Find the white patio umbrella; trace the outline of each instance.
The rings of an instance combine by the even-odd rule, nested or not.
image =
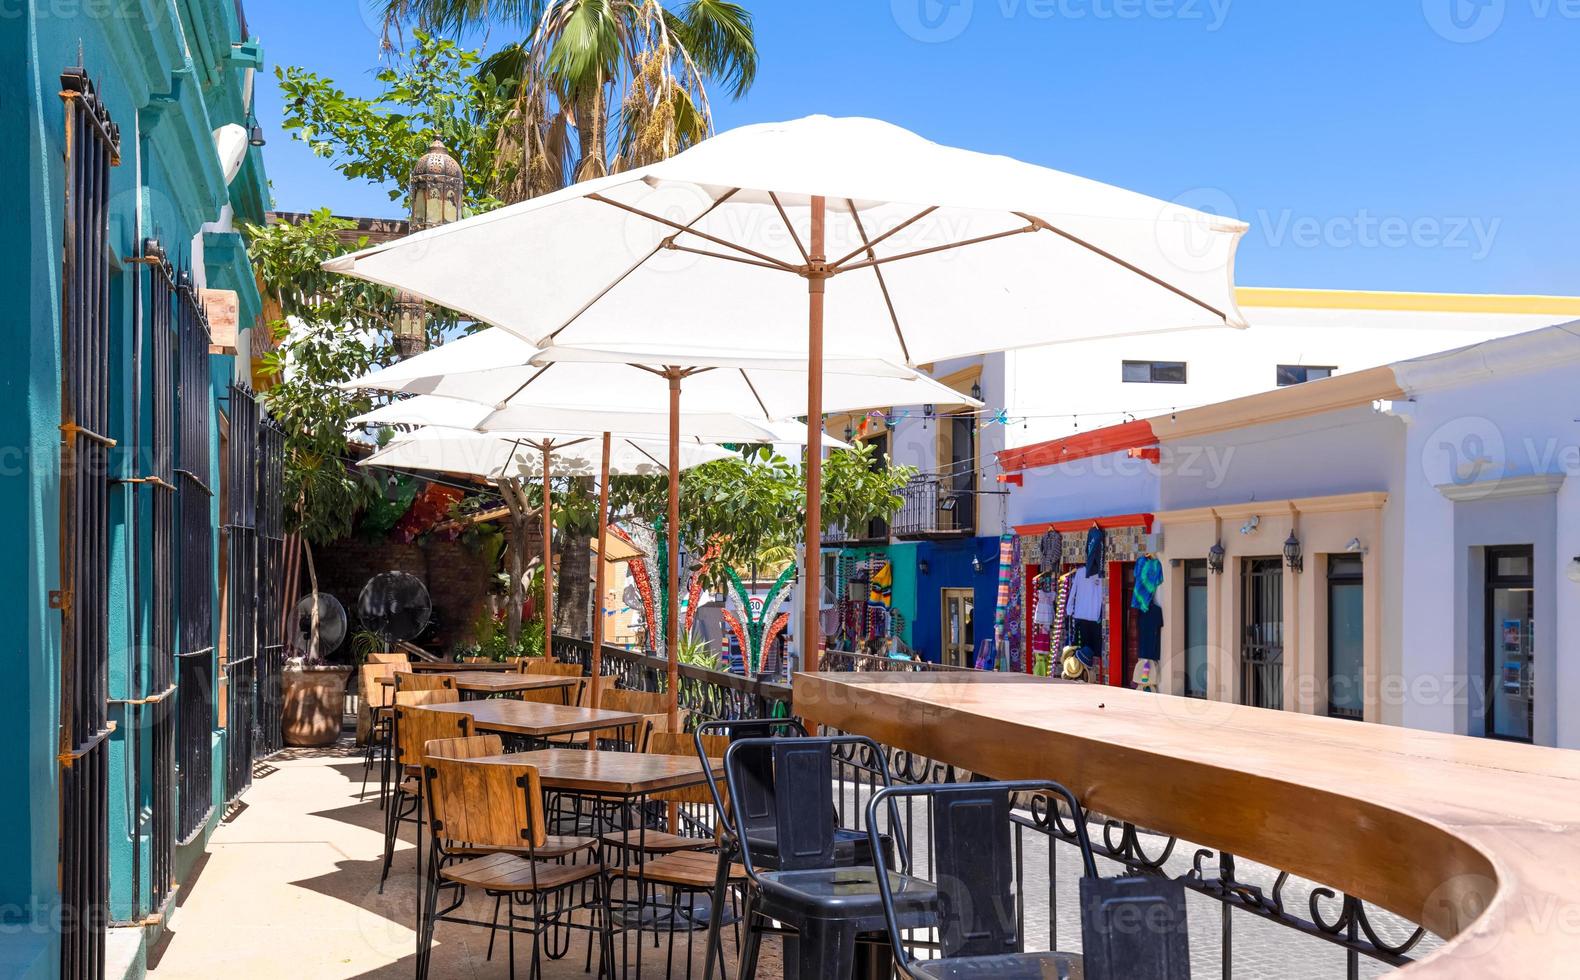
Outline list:
[[[794,359],[755,358],[734,366],[683,368],[594,361],[533,362],[541,352],[507,331],[487,328],[343,385],[349,387],[408,393],[416,397],[371,411],[360,420],[386,423],[409,422],[469,426],[501,435],[551,428],[557,431],[614,431],[623,436],[684,435],[713,441],[807,443],[807,425],[786,418],[800,412],[809,381],[804,363]],[[822,374],[825,407],[834,411],[863,410],[900,404],[981,405],[976,401],[912,369],[877,360],[834,360]],[[667,527],[670,554],[678,554],[678,467],[671,474]],[[666,651],[675,649],[678,598],[678,568],[670,567],[667,579],[670,610]],[[495,408],[485,413],[450,403],[463,398]],[[845,446],[819,429],[821,444],[835,448]]]
[[[552,632],[553,615],[551,515],[549,489],[551,473],[578,475],[600,474],[599,555],[607,554],[608,484],[610,475],[657,475],[669,469],[662,461],[672,448],[661,442],[615,437],[608,431],[595,435],[544,431],[519,433],[509,438],[468,429],[428,426],[399,437],[358,464],[366,467],[451,473],[482,477],[496,482],[513,516],[525,512],[525,502],[514,485],[517,480],[536,476],[542,480],[542,559],[545,572],[544,618],[546,659],[553,663]],[[733,455],[729,450],[690,437],[681,440],[677,451],[679,468],[684,469]],[[603,633],[604,562],[600,556],[595,575],[598,607],[594,614],[591,674],[599,676]]]
[[[805,417],[822,418],[825,332],[839,357],[916,364],[1020,346],[1212,326],[1244,327],[1233,295],[1233,259],[1246,224],[1020,161],[937,145],[879,120],[818,117],[750,126],[719,135],[665,161],[598,180],[332,260],[325,267],[409,291],[544,346],[674,369],[803,356],[808,366]],[[807,543],[813,548],[820,530],[820,468],[808,466]],[[807,602],[807,666],[817,666],[817,605]],[[804,565],[804,594],[817,594],[817,562]]]

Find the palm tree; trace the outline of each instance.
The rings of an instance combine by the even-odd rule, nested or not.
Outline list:
[[[479,70],[514,89],[514,111],[501,130],[501,152],[522,161],[510,186],[498,189],[503,201],[521,200],[581,180],[640,166],[666,158],[712,134],[708,86],[716,83],[733,99],[745,94],[755,78],[757,59],[750,12],[727,0],[689,0],[667,6],[660,0],[383,0],[387,26],[412,23],[429,30],[458,32],[498,21],[526,28],[527,37],[498,51]]]

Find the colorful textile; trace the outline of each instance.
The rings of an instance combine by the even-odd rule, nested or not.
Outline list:
[[[1136,562],[1134,572],[1135,582],[1131,599],[1132,607],[1143,612],[1147,611],[1153,603],[1158,589],[1162,584],[1164,575],[1162,563],[1158,558],[1143,555]]]
[[[1058,572],[1063,564],[1063,549],[1062,536],[1058,531],[1050,530],[1043,534],[1039,541],[1039,559],[1040,567],[1043,572]]]
[[[891,606],[893,575],[893,568],[891,562],[885,560],[879,562],[870,576],[868,603],[886,607]]]

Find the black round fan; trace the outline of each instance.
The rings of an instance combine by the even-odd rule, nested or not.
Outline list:
[[[428,626],[432,613],[432,603],[424,582],[407,572],[391,571],[375,575],[365,584],[358,598],[357,613],[363,626],[380,636],[387,643],[416,638]]]
[[[348,624],[346,612],[340,601],[329,593],[311,593],[301,598],[294,607],[292,621],[293,627],[294,649],[306,655],[325,656],[335,651],[346,638]],[[318,641],[316,650],[312,647],[313,621],[315,606],[318,618]]]

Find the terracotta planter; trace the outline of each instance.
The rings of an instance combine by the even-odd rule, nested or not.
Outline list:
[[[287,667],[282,676],[282,722],[283,738],[286,745],[298,747],[321,747],[333,744],[340,735],[345,704],[346,683],[350,673],[350,667],[336,666],[332,667]]]

